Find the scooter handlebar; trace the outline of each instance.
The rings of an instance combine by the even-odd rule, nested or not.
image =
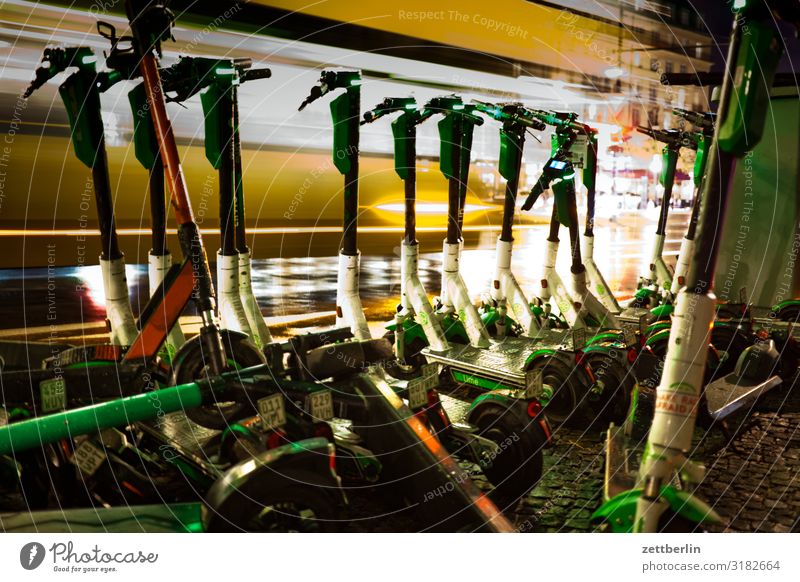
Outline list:
[[[94,70],[94,63],[98,59],[90,47],[79,46],[77,47],[47,47],[44,51],[40,62],[40,66],[36,69],[34,79],[23,94],[23,98],[27,99],[34,92],[40,88],[48,81],[60,73],[72,67]]]
[[[323,71],[317,84],[311,88],[309,96],[299,106],[298,111],[302,111],[306,106],[328,93],[330,91],[339,88],[350,89],[361,84],[361,75],[360,71],[354,70],[346,70],[344,71]]]

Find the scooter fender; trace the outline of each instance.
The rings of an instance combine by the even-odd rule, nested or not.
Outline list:
[[[243,500],[260,498],[263,492],[290,489],[299,483],[320,488],[321,493],[329,496],[336,503],[343,505],[347,503],[334,463],[334,445],[324,438],[318,437],[294,442],[259,454],[230,468],[214,484],[205,496],[202,516],[204,531],[237,531],[236,523],[242,523],[244,516],[240,514],[241,507],[247,505]]]
[[[781,302],[777,304],[772,307],[770,317],[775,317],[780,318],[780,312],[789,307],[796,307],[800,306],[800,299],[790,299]]]
[[[592,521],[596,523],[607,523],[613,533],[631,533],[634,529],[637,503],[644,489],[638,488],[621,493],[605,502],[592,516]],[[668,506],[672,512],[694,523],[703,524],[722,524],[723,520],[716,511],[703,501],[692,493],[678,489],[670,485],[661,487],[660,497]]]
[[[403,323],[404,333],[404,341],[406,345],[410,345],[414,340],[418,339],[422,341],[428,346],[428,342],[423,329],[421,325],[413,321],[409,320]],[[385,325],[385,330],[395,332],[397,329],[397,322],[393,320]]]
[[[657,320],[662,319],[667,319],[673,314],[674,310],[674,305],[670,304],[664,304],[656,307],[650,310],[650,312]]]

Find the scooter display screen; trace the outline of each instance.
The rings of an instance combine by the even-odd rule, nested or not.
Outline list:
[[[562,170],[566,168],[567,162],[559,160],[553,160],[549,161],[546,167],[553,170]]]

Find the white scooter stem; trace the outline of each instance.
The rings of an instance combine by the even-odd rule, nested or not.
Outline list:
[[[149,254],[148,271],[149,290],[151,298],[155,294],[172,265],[172,254],[166,251],[166,254],[160,255]],[[185,342],[185,337],[178,321],[176,323],[168,333],[165,346],[169,354],[174,354]]]
[[[435,314],[426,292],[419,278],[418,267],[418,259],[419,245],[403,240],[401,247],[401,302],[404,308],[413,312],[416,316],[414,320],[422,326],[431,349],[438,352],[446,350],[449,346],[443,330]]]
[[[249,252],[239,252],[239,291],[240,299],[244,308],[248,322],[253,333],[252,337],[259,349],[273,342],[272,337],[256,299],[252,286],[251,263],[251,257]]]
[[[559,242],[547,240],[546,245],[545,263],[541,288],[541,299],[546,302],[551,300],[572,329],[587,327],[574,303],[573,299],[560,277],[555,268]]]
[[[647,486],[645,480],[653,482],[657,486],[667,484],[670,478],[687,463],[686,456],[691,449],[695,423],[704,377],[710,331],[715,316],[716,300],[715,295],[690,293],[684,288],[678,295],[672,321],[667,354],[661,380],[657,389],[655,413],[639,472],[640,486]],[[643,517],[643,521],[636,527],[641,531],[657,531],[658,519],[665,508],[664,502],[655,504],[643,496],[638,501],[637,514]],[[695,477],[702,473],[702,469],[695,465],[690,468]]]
[[[241,332],[253,337],[247,316],[239,294],[239,255],[223,255],[218,250],[217,255],[218,314],[222,328]]]
[[[642,278],[646,286],[653,284],[662,289],[667,289],[671,288],[672,280],[672,271],[663,259],[663,251],[665,240],[665,235],[661,234],[656,234],[655,236],[653,249],[647,273]]]
[[[133,344],[138,334],[135,320],[131,308],[125,268],[124,257],[107,261],[101,258],[99,262],[102,274],[105,299],[106,317],[110,330],[110,340],[113,345],[128,346]]]
[[[587,236],[585,233],[582,237],[583,248],[582,251],[584,265],[586,269],[586,274],[592,289],[602,304],[613,314],[620,314],[622,310],[614,295],[596,264],[593,258],[594,244],[594,236]]]
[[[579,273],[572,273],[573,300],[583,305],[583,310],[599,322],[601,327],[619,328],[619,323],[615,315],[608,310],[594,295],[588,287],[586,281],[586,271]]]
[[[685,283],[685,279],[688,273],[691,258],[693,254],[694,246],[694,239],[683,238],[681,244],[675,271],[673,277],[670,290],[672,295],[676,296]]]
[[[359,294],[360,251],[358,255],[347,255],[340,252],[339,257],[337,284],[336,317],[336,327],[350,327],[355,338],[360,340],[371,339],[371,335],[362,306]]]
[[[441,297],[446,306],[452,306],[459,317],[463,322],[472,346],[482,348],[490,347],[489,334],[484,327],[476,307],[472,304],[465,284],[460,274],[460,259],[461,243],[449,243],[445,240],[443,247],[443,257],[442,288]]]
[[[541,328],[538,320],[531,307],[530,303],[518,283],[511,269],[511,263],[513,246],[512,242],[502,240],[498,237],[496,248],[496,254],[495,277],[490,290],[491,297],[498,305],[509,304],[513,315],[524,330],[523,335],[534,336]]]

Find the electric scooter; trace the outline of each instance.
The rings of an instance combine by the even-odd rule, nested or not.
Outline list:
[[[769,93],[782,50],[775,19],[784,20],[797,28],[800,24],[800,11],[796,5],[774,2],[742,3],[734,8],[735,14],[718,110],[718,120],[709,154],[707,174],[703,186],[695,247],[685,286],[680,290],[677,298],[664,371],[657,391],[655,415],[637,476],[626,470],[627,456],[617,446],[624,436],[612,427],[608,436],[606,501],[594,515],[594,519],[615,531],[653,532],[681,528],[693,528],[702,523],[720,523],[722,519],[713,509],[694,494],[693,489],[704,477],[705,469],[689,459],[706,363],[709,331],[715,315],[716,301],[711,291],[719,248],[717,234],[724,216],[737,158],[743,157],[761,139],[769,100]],[[729,402],[748,402],[752,396],[768,391],[774,359],[774,345],[766,342],[751,348],[740,357],[743,363],[732,378],[736,391],[728,395]],[[753,359],[753,369],[760,371],[756,379],[743,362]],[[609,488],[611,481],[624,482],[618,490]],[[742,22],[747,22],[748,34],[743,33]]]
[[[59,92],[66,110],[71,130],[71,139],[77,158],[92,171],[92,180],[102,249],[99,261],[102,275],[109,340],[113,346],[131,346],[137,335],[135,318],[131,309],[126,277],[124,256],[119,247],[114,214],[114,207],[109,175],[98,84],[108,83],[105,75],[98,75],[95,67],[96,57],[89,47],[52,47],[46,49],[34,80],[22,96],[26,99],[52,78],[65,71],[75,69],[59,87]]]
[[[651,259],[648,264],[647,271],[640,276],[637,293],[631,303],[631,307],[645,307],[654,308],[660,301],[658,296],[671,291],[674,274],[672,267],[666,264],[663,254],[667,223],[671,202],[672,193],[680,150],[685,147],[693,147],[696,142],[680,130],[672,129],[655,129],[641,126],[636,130],[664,144],[661,154],[662,158],[662,168],[659,178],[659,182],[664,190],[653,245]]]
[[[237,150],[238,130],[238,85],[249,80],[268,78],[271,74],[269,69],[251,69],[249,59],[219,59],[200,57],[182,57],[177,63],[163,71],[165,91],[169,101],[181,103],[200,91],[205,121],[205,149],[207,159],[219,173],[220,193],[220,225],[221,247],[217,254],[217,284],[220,297],[218,313],[224,327],[248,334],[259,349],[271,342],[271,336],[264,322],[252,289],[250,260],[245,233],[240,154]]]
[[[144,87],[140,82],[128,94],[134,122],[134,146],[135,156],[142,166],[148,170],[151,226],[151,248],[148,254],[148,278],[149,290],[151,297],[160,286],[173,264],[172,254],[167,244],[166,227],[166,201],[163,163],[160,156],[155,130],[150,117],[147,113],[147,100]],[[184,334],[178,321],[169,331],[161,353],[166,361],[171,362],[176,352],[186,341]]]
[[[597,167],[596,142],[596,131],[587,125],[577,122],[577,114],[530,110],[526,110],[527,115],[556,128],[552,138],[551,157],[522,207],[523,210],[530,210],[540,195],[549,188],[553,191],[554,201],[547,244],[547,251],[541,291],[542,301],[548,301],[552,297],[567,323],[572,328],[580,327],[619,328],[614,308],[606,293],[601,294],[606,303],[598,299],[587,285],[587,276],[591,283],[598,273],[593,260],[593,238],[594,192]],[[575,184],[576,168],[583,168],[583,180],[588,192],[587,229],[583,240],[591,254],[588,267],[582,259],[578,232]],[[571,292],[567,291],[555,267],[559,244],[558,233],[561,225],[568,226],[572,258],[571,272],[572,284]],[[606,284],[601,290],[607,290]]]
[[[386,98],[381,104],[364,114],[362,124],[371,123],[387,115],[399,114],[391,124],[395,147],[395,171],[404,183],[406,205],[404,238],[401,244],[401,301],[387,336],[393,338],[396,360],[387,369],[390,375],[406,378],[412,375],[421,375],[419,381],[426,382],[424,371],[429,368],[420,352],[426,345],[439,352],[451,348],[442,319],[434,310],[418,274],[419,244],[416,237],[416,127],[436,112],[430,109],[419,110],[414,98]],[[505,510],[515,507],[520,499],[539,481],[542,469],[542,450],[549,440],[550,429],[543,415],[531,422],[528,408],[524,411],[512,400],[497,396],[494,401],[475,404],[458,424],[453,424],[440,403],[434,410],[426,410],[426,417],[448,450],[467,458],[476,456],[469,451],[476,446],[463,438],[466,431],[505,448],[500,454],[492,454],[492,463],[478,462],[494,489],[489,495]],[[409,401],[424,401],[414,397],[412,391],[418,380],[410,380]],[[509,433],[507,429],[512,424],[524,427],[524,433]],[[474,426],[476,430],[467,428],[464,422]]]
[[[428,345],[421,353],[425,359],[444,366],[444,378],[465,387],[476,388],[481,394],[474,400],[473,407],[500,397],[515,406],[530,407],[530,418],[535,418],[541,401],[546,400],[548,418],[555,422],[584,420],[582,412],[586,409],[588,401],[585,397],[593,383],[592,372],[580,357],[580,345],[576,346],[570,332],[541,329],[539,338],[507,337],[501,340],[491,338],[483,325],[477,309],[471,302],[459,270],[463,202],[466,196],[466,181],[474,126],[484,121],[475,115],[476,107],[462,102],[457,96],[434,98],[424,108],[445,116],[439,124],[441,145],[440,169],[449,182],[447,238],[444,243],[444,254],[441,297],[436,312],[442,321],[454,320],[463,331],[455,334],[456,325],[443,324],[451,346],[441,352]],[[516,430],[511,424],[507,430]],[[597,415],[589,412],[591,418]]]

